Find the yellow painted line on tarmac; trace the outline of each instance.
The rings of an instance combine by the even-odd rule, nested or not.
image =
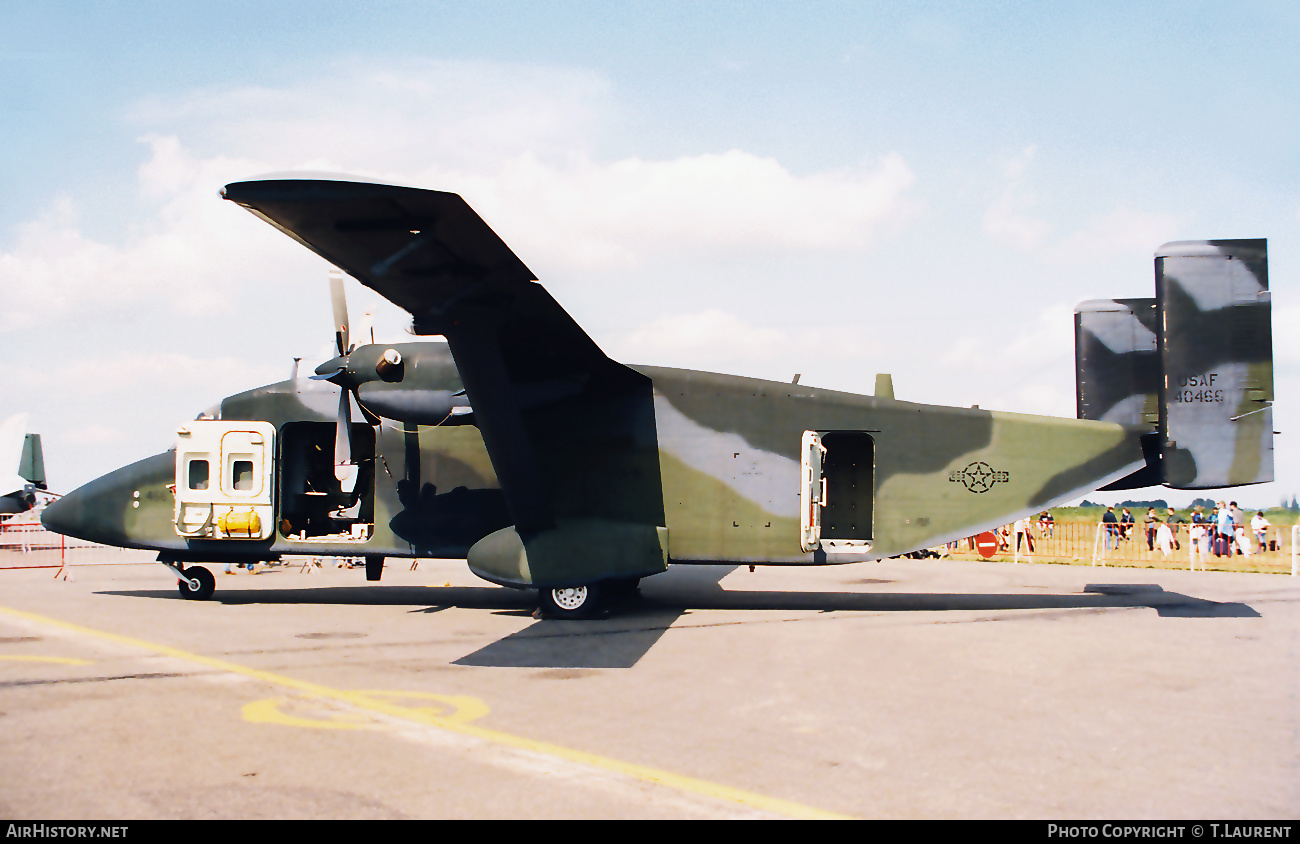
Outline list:
[[[86,665],[93,664],[92,661],[77,658],[27,655],[0,655],[0,661],[44,662],[71,665]]]
[[[496,745],[564,760],[571,763],[607,771],[644,782],[757,810],[799,819],[852,819],[844,815],[634,763],[626,762],[550,743],[476,726],[463,720],[438,714],[436,709],[400,706],[372,692],[341,690],[148,641],[98,630],[28,612],[0,606],[0,613],[97,638],[143,649],[294,690],[306,696],[343,703],[363,711],[443,729]]]

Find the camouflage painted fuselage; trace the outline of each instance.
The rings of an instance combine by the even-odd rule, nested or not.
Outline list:
[[[712,373],[634,366],[652,385],[648,437],[622,436],[623,448],[593,448],[587,436],[556,445],[543,464],[550,492],[570,518],[639,522],[666,529],[669,561],[822,564],[892,556],[977,532],[1034,512],[1127,472],[1143,461],[1136,426],[934,406]],[[149,457],[86,485],[46,511],[52,529],[109,544],[158,550],[176,561],[267,559],[290,555],[325,555],[464,558],[477,541],[513,523],[471,412],[439,426],[377,425],[373,458],[366,461],[373,485],[373,532],[362,542],[296,537],[279,528],[269,541],[192,539],[179,536],[173,522],[176,452]],[[800,547],[800,441],[807,431],[864,433],[874,445],[865,500],[867,521],[860,532],[870,543],[845,557]],[[338,388],[326,383],[298,379],[231,396],[221,404],[221,419],[269,421],[279,431],[296,422],[332,425]],[[455,370],[443,343],[397,345],[408,361],[421,361],[425,370],[409,377],[429,389],[460,390]],[[595,482],[605,494],[588,498],[581,488]],[[284,510],[286,492],[277,484],[277,518]],[[625,482],[609,481],[612,465]],[[644,513],[662,514],[646,523]]]
[[[803,431],[864,432],[874,441],[873,519],[870,551],[843,560],[893,556],[979,532],[1051,506],[1142,464],[1139,428],[1113,424],[926,405],[787,384],[692,371],[636,367],[653,379],[659,457],[670,558],[675,561],[708,560],[749,562],[820,563],[831,561],[823,551],[805,552],[800,547],[800,444]]]

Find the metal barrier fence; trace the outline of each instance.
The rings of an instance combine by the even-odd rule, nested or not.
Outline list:
[[[1208,563],[1213,567],[1215,558],[1206,551],[1204,557],[1193,560],[1188,525],[1180,524],[1174,534],[1175,545],[1166,554],[1155,541],[1149,543],[1141,523],[1130,525],[1126,531],[1116,531],[1108,543],[1105,526],[1094,522],[1059,522],[1048,528],[1034,522],[1031,532],[1032,544],[1022,541],[1018,549],[1016,535],[1010,525],[999,532],[999,555],[1026,558],[1064,559],[1103,565],[1111,563],[1163,566],[1187,565],[1201,568]],[[33,568],[61,568],[67,565],[121,564],[155,562],[155,552],[112,547],[70,538],[46,530],[38,522],[8,523],[0,523],[0,569]],[[1265,568],[1285,569],[1289,563],[1293,576],[1300,572],[1300,526],[1271,528],[1266,536],[1270,549],[1248,560]],[[973,540],[962,540],[949,550],[975,552]],[[1243,555],[1235,557],[1239,562],[1247,560]],[[1247,539],[1254,546],[1253,533]],[[304,563],[320,561],[303,559]]]
[[[156,553],[152,552],[112,547],[70,538],[48,531],[38,522],[0,523],[0,569],[39,568],[60,568],[66,565],[89,565],[151,562],[156,559]]]
[[[1021,539],[1017,549],[1017,536],[1012,525],[998,531],[999,541],[998,555],[1019,558],[1039,557],[1105,565],[1110,563],[1156,567],[1185,566],[1199,569],[1205,566],[1216,567],[1215,560],[1226,561],[1226,557],[1216,558],[1210,551],[1208,538],[1194,559],[1189,524],[1169,525],[1173,535],[1167,552],[1161,545],[1154,531],[1149,535],[1141,522],[1125,525],[1113,524],[1110,532],[1104,524],[1089,522],[1058,522],[1049,527],[1033,522],[1030,544]],[[1241,555],[1234,547],[1232,557],[1240,564],[1256,564],[1262,568],[1287,569],[1297,557],[1297,540],[1300,536],[1295,527],[1270,527],[1265,536],[1267,550],[1261,553],[1252,531],[1247,530]],[[961,542],[959,550],[966,551],[969,543]]]

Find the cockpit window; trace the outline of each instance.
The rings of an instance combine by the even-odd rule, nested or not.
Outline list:
[[[192,490],[204,490],[208,489],[209,477],[209,464],[207,460],[201,459],[191,459],[188,465],[188,488]]]
[[[239,491],[251,491],[253,488],[253,462],[248,460],[234,460],[232,466],[232,489]]]

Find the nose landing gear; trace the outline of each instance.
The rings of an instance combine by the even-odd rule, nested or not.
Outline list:
[[[215,578],[209,570],[201,566],[191,566],[180,570],[178,581],[178,588],[182,597],[191,600],[207,600],[213,596],[215,589]]]

